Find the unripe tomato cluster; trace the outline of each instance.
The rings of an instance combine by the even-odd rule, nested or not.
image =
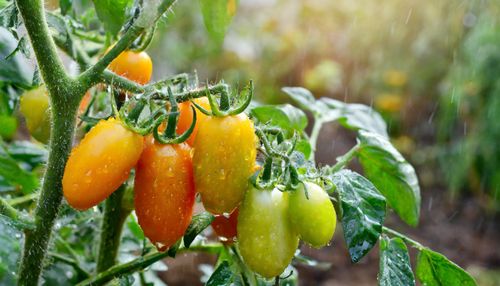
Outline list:
[[[160,250],[164,250],[175,244],[184,234],[191,220],[195,201],[195,194],[199,193],[205,209],[215,215],[212,227],[221,240],[231,243],[236,239],[243,260],[252,270],[267,278],[280,275],[291,262],[301,239],[313,247],[321,247],[328,244],[335,230],[336,214],[328,195],[321,187],[311,182],[300,183],[298,189],[282,191],[275,188],[261,190],[248,181],[255,171],[258,140],[256,135],[253,121],[243,113],[221,116],[208,116],[192,109],[189,102],[179,104],[180,114],[177,124],[177,134],[190,129],[195,111],[198,119],[191,135],[186,142],[177,144],[163,144],[156,141],[152,135],[142,136],[130,130],[118,119],[103,120],[91,129],[72,151],[67,163],[63,179],[63,193],[68,203],[76,209],[84,210],[99,204],[128,179],[131,169],[135,167],[134,196],[135,211],[140,225],[147,237]],[[135,58],[126,53],[126,58],[110,65],[110,69],[125,76],[134,74],[119,66],[127,63],[126,59]],[[210,106],[207,99],[196,99],[197,104],[208,110]],[[137,76],[131,78],[141,84],[149,81],[150,71],[147,81]]]

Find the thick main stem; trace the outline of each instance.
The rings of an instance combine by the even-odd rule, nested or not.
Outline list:
[[[25,231],[25,242],[23,254],[20,265],[18,285],[37,285],[39,279],[55,219],[56,219],[62,199],[62,180],[65,164],[71,149],[72,140],[74,133],[76,108],[71,111],[66,110],[65,114],[61,112],[58,116],[54,116],[50,145],[51,149],[40,195],[35,212],[35,229]]]
[[[104,214],[101,229],[100,243],[98,255],[97,265],[96,269],[98,273],[106,270],[115,264],[118,252],[124,222],[130,211],[125,210],[122,206],[122,202],[126,186],[125,184],[121,186],[106,200]]]

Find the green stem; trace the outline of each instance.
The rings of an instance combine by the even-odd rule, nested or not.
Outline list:
[[[37,285],[39,280],[52,230],[62,199],[62,180],[65,164],[70,152],[74,133],[76,113],[79,99],[83,96],[84,90],[81,84],[69,78],[57,53],[55,45],[50,35],[45,18],[42,0],[17,0],[16,3],[22,17],[34,51],[41,74],[48,89],[53,112],[52,123],[49,157],[37,206],[34,212],[34,219],[35,225],[34,229],[25,231],[25,240],[23,253],[20,264],[18,280],[18,285]]]
[[[13,206],[29,202],[38,198],[39,194],[37,193],[33,193],[31,194],[30,194],[15,198],[8,200],[8,203],[12,206]]]
[[[122,209],[122,201],[126,187],[125,183],[114,192],[110,196],[105,203],[104,215],[101,227],[101,232],[100,243],[97,261],[97,265],[96,269],[98,273],[102,272],[115,265],[121,238],[121,234],[123,227],[123,225],[130,211]]]
[[[323,124],[323,122],[319,117],[315,117],[315,119],[313,127],[309,140],[311,146],[314,154],[314,150],[315,152],[317,147],[317,142],[321,128]]]
[[[336,164],[330,168],[330,171],[333,175],[333,173],[337,172],[346,166],[357,154],[361,145],[357,144],[346,153],[342,156],[338,157],[337,160]]]
[[[56,47],[52,39],[46,22],[44,8],[42,0],[17,0],[16,3],[19,11],[22,16],[24,24],[30,39],[35,54],[37,59],[40,72],[49,92],[53,96],[59,94],[58,90],[61,84],[67,82],[69,79],[64,69],[63,63],[58,56],[57,53]]]
[[[420,243],[412,239],[407,236],[396,231],[385,226],[383,226],[382,229],[383,232],[390,235],[395,236],[400,238],[407,243],[420,250],[421,250],[427,247],[424,246]]]
[[[62,255],[55,253],[50,252],[47,254],[51,257],[56,261],[58,261],[66,264],[71,266],[77,271],[79,275],[83,276],[84,278],[85,279],[91,276],[90,273],[83,269],[77,261]]]
[[[52,105],[54,113],[59,115],[53,117],[53,123],[50,144],[50,152],[47,166],[40,195],[34,215],[35,217],[35,229],[25,231],[25,242],[23,254],[20,265],[18,285],[37,285],[50,238],[55,219],[56,219],[62,199],[62,180],[65,164],[70,153],[76,120],[76,106],[72,108],[63,108],[59,110],[59,104],[57,103]]]
[[[17,220],[20,216],[17,210],[14,208],[6,201],[2,198],[0,196],[0,214],[8,217],[14,220]]]
[[[160,260],[169,256],[169,251],[163,252],[156,252],[142,256],[129,262],[111,267],[111,268],[77,284],[79,286],[91,285],[93,286],[102,285],[116,277],[119,277],[126,274],[134,272],[138,270],[143,269]],[[208,244],[206,245],[193,245],[189,248],[182,248],[178,250],[177,254],[184,252],[201,251],[212,253],[217,253],[213,250],[220,248],[220,244]]]

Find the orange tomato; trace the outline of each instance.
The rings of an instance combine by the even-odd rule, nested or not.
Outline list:
[[[195,193],[193,176],[191,148],[184,143],[174,145],[153,143],[153,139],[149,135],[145,148],[137,165],[135,179],[135,193],[134,202],[138,221],[146,236],[156,245],[159,250],[165,250],[171,246],[183,236],[191,220],[195,198]]]
[[[153,65],[152,66],[152,61],[148,54],[145,52],[124,51],[113,60],[108,67],[112,71],[119,75],[127,78],[140,84],[145,84],[149,82],[151,78]]]
[[[64,173],[62,182],[64,195],[69,204],[76,209],[84,210],[96,205],[105,199],[121,185],[129,176],[130,171],[136,164],[139,158],[143,148],[143,137],[129,130],[118,120],[111,118],[110,119],[101,121],[88,132],[78,146],[73,149],[67,162]]]
[[[183,102],[179,104],[179,109],[180,115],[178,119],[177,128],[177,133],[181,134],[187,130],[188,130],[192,123],[193,117],[193,112],[191,106],[193,105],[189,102]],[[198,127],[207,116],[197,109],[196,108],[197,122],[191,135],[186,142],[191,146],[193,146],[198,130]],[[210,105],[207,97],[198,98],[193,100],[202,107],[210,111]]]

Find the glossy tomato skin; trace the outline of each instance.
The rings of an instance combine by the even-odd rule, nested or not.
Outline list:
[[[88,132],[79,144],[72,151],[66,165],[63,178],[63,192],[66,199],[71,206],[77,209],[84,210],[96,205],[105,199],[121,185],[128,178],[130,171],[136,164],[143,149],[143,137],[129,130],[118,120],[112,118],[101,121]]]
[[[192,217],[195,195],[192,165],[192,154],[190,146],[184,143],[176,145],[152,143],[147,143],[136,169],[134,192],[134,204],[138,221],[145,234],[160,250],[164,250],[171,246],[184,235]]]
[[[310,245],[316,248],[320,248],[328,244],[332,238],[336,227],[336,213],[332,203],[327,193],[319,185],[309,182],[305,182],[300,188],[294,191],[290,192],[290,198],[289,215],[292,226],[299,235],[301,239]],[[307,198],[305,192],[307,188]]]
[[[264,277],[269,278],[274,277],[281,274],[290,263],[298,246],[299,240],[298,236],[291,227],[288,217],[288,193],[275,189],[271,191],[252,188],[247,191],[244,201],[240,207],[237,230],[238,234],[238,241],[240,252],[245,262],[251,269]]]
[[[127,78],[140,84],[145,84],[149,82],[151,78],[153,66],[152,61],[148,54],[145,52],[124,51],[113,60],[108,67],[112,71],[119,75]]]
[[[49,99],[46,88],[42,84],[42,86],[25,92],[21,97],[20,102],[20,111],[26,119],[26,124],[31,136],[40,142],[46,144],[50,138],[51,123],[50,122],[50,108]]]
[[[193,118],[193,112],[191,106],[193,105],[189,102],[183,102],[179,104],[179,109],[180,115],[178,119],[177,128],[177,133],[181,134],[190,128]],[[204,123],[202,122],[208,117],[196,108],[197,121],[194,129],[190,136],[186,142],[191,146],[193,146],[197,134],[199,125]],[[208,99],[205,97],[199,98],[193,100],[199,105],[207,110],[210,110],[210,105]]]
[[[208,117],[200,124],[194,145],[195,152],[193,160],[196,190],[200,193],[204,207],[210,212],[216,214],[231,213],[240,203],[248,186],[248,179],[253,174],[256,156],[256,139],[253,122],[244,114],[242,113],[234,116],[218,117]]]
[[[233,242],[237,235],[237,222],[239,211],[237,207],[229,216],[221,215],[216,215],[214,219],[211,224],[214,231],[222,242]]]

